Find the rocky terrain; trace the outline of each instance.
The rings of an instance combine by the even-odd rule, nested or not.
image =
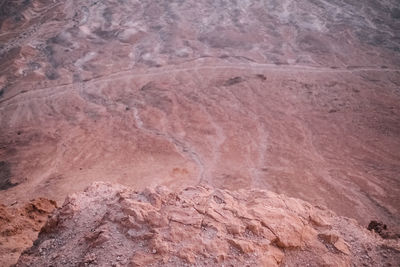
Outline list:
[[[16,266],[280,266],[396,266],[400,261],[400,240],[386,240],[360,226],[355,220],[337,216],[332,212],[321,207],[315,207],[306,202],[267,191],[255,190],[240,190],[235,192],[198,186],[187,188],[177,193],[164,188],[149,189],[139,192],[123,186],[96,182],[82,193],[71,195],[47,223],[33,247],[22,255]]]
[[[234,190],[242,188],[263,188],[327,206],[340,214],[355,218],[365,225],[372,219],[382,220],[393,227],[399,225],[400,204],[400,102],[399,11],[396,1],[326,1],[322,0],[282,1],[133,1],[58,1],[34,0],[30,1],[2,1],[0,20],[0,115],[0,201],[6,204],[25,201],[42,196],[62,202],[66,195],[81,190],[98,179],[125,184],[142,190],[145,186],[165,185],[175,189],[203,182],[215,186]]]
[[[0,266],[9,266],[16,263],[21,253],[26,249],[32,246],[34,240],[36,240],[38,234],[47,221],[50,213],[55,210],[56,206],[55,202],[45,199],[37,199],[23,205],[25,206],[18,208],[13,206],[9,207],[0,204]]]
[[[204,185],[232,191],[257,188],[304,200],[314,205],[325,206],[339,215],[356,219],[365,229],[373,219],[400,233],[400,9],[397,0],[297,0],[222,0],[204,1],[182,0],[109,0],[0,0],[0,201],[6,208],[22,209],[28,201],[42,197],[62,203],[67,195],[80,191],[97,180],[118,183],[140,190],[161,185],[175,192],[190,186]]]

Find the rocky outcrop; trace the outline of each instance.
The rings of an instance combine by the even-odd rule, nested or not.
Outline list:
[[[21,256],[17,266],[209,266],[364,266],[384,266],[400,262],[400,246],[398,240],[387,240],[359,226],[355,220],[337,216],[332,212],[321,207],[315,207],[306,202],[267,191],[255,190],[240,190],[235,192],[199,186],[186,188],[178,194],[162,187],[137,192],[127,187],[105,183],[95,183],[82,193],[69,196],[62,207],[55,213],[42,230],[35,245]]]
[[[56,208],[55,202],[41,198],[39,199],[33,200],[21,207],[0,205],[0,266],[8,266],[16,263],[22,251],[32,246],[32,242],[37,238],[38,233],[46,222],[50,213]]]

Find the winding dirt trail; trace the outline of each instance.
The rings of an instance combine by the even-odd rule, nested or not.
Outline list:
[[[389,68],[361,66],[349,66],[345,68],[316,67],[304,65],[287,65],[265,64],[249,62],[250,63],[241,63],[217,65],[205,65],[190,67],[181,67],[178,65],[169,65],[158,68],[149,68],[145,70],[137,69],[131,69],[123,70],[91,78],[83,81],[83,83],[102,81],[107,81],[124,78],[128,76],[131,77],[144,77],[168,74],[191,71],[210,70],[232,69],[233,70],[246,70],[251,71],[255,70],[266,71],[290,73],[296,72],[317,73],[350,73],[367,71],[378,72],[400,72],[400,69],[393,68]],[[20,95],[36,92],[39,90],[46,90],[60,88],[78,83],[70,83],[38,88],[27,91],[22,91],[16,94],[0,100],[0,104],[8,101]]]

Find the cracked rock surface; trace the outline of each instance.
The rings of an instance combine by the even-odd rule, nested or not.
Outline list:
[[[236,192],[199,186],[187,188],[179,192],[174,192],[162,187],[138,192],[123,186],[104,183],[94,183],[83,192],[69,196],[62,207],[54,214],[43,229],[33,247],[23,253],[16,266],[269,266],[357,266],[393,266],[400,261],[400,244],[398,240],[385,240],[361,227],[355,220],[337,216],[332,212],[323,208],[314,206],[304,201],[261,190],[240,190]]]

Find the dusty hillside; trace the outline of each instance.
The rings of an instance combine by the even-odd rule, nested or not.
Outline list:
[[[56,207],[55,202],[44,199],[38,199],[29,202],[21,207],[13,207],[15,206],[8,207],[0,204],[0,266],[9,266],[16,263],[21,253],[26,249],[32,246],[34,240],[36,240],[38,233],[47,221],[49,215]]]
[[[138,190],[159,185],[166,186],[170,191],[132,193],[127,189],[99,184],[78,197],[57,213],[53,222],[68,227],[50,226],[30,252],[21,259],[20,265],[79,262],[109,264],[105,251],[120,255],[121,263],[154,261],[158,264],[200,262],[204,264],[275,263],[304,265],[302,260],[311,259],[316,264],[345,265],[349,263],[376,265],[398,260],[397,247],[363,230],[371,220],[381,221],[396,232],[400,230],[400,14],[398,0],[280,0],[223,0],[205,1],[183,0],[0,0],[0,199],[5,241],[0,244],[0,257],[15,261],[19,252],[31,242],[50,210],[30,218],[22,204],[35,198],[44,197],[62,203],[67,195],[80,191],[99,179],[132,187]],[[362,227],[355,222],[309,205],[326,206],[340,216],[355,218]],[[285,194],[289,197],[250,190],[254,188]],[[314,222],[309,216],[315,213],[327,222]],[[132,249],[127,252],[119,252],[120,242]],[[16,235],[7,236],[12,225],[17,225]],[[219,211],[221,216],[206,214],[206,209]],[[99,206],[97,216],[86,205]],[[172,193],[189,186],[194,187],[179,194]],[[146,195],[157,197],[160,201],[153,203]],[[204,184],[221,190],[195,187]],[[188,250],[180,249],[178,242],[184,242]],[[152,235],[134,236],[148,230]],[[131,204],[141,198],[144,204]],[[282,204],[281,199],[297,208]],[[216,248],[210,240],[218,240]],[[287,197],[305,200],[308,204]]]
[[[324,204],[339,214],[355,218],[365,225],[372,219],[382,220],[393,227],[398,226],[400,218],[400,99],[399,10],[396,0],[380,1],[305,0],[297,1],[136,1],[33,0],[29,1],[1,1],[0,18],[0,201],[7,204],[42,196],[62,202],[66,195],[81,190],[100,177],[107,181],[116,182],[142,189],[147,186],[164,185],[175,188],[204,183],[228,189],[261,188],[303,199],[315,204]]]
[[[396,266],[400,261],[400,244],[398,240],[385,240],[361,227],[355,220],[337,216],[332,212],[323,208],[313,206],[306,202],[267,191],[255,190],[240,190],[236,192],[202,187],[190,187],[176,193],[165,188],[147,189],[140,192],[118,185],[103,183],[95,183],[82,193],[75,194],[67,198],[62,208],[57,211],[44,228],[34,246],[22,255],[17,266],[278,266]]]

